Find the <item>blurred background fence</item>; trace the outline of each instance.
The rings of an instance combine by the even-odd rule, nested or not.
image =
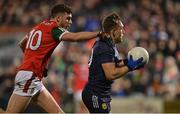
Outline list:
[[[17,44],[28,31],[37,23],[49,17],[49,11],[52,6],[57,3],[67,3],[73,8],[73,24],[69,31],[75,32],[82,31],[95,31],[101,29],[101,21],[104,16],[110,12],[114,11],[118,12],[125,27],[126,33],[122,44],[118,45],[118,49],[122,58],[125,58],[128,50],[135,46],[142,46],[148,50],[150,57],[149,64],[144,69],[132,72],[120,79],[116,80],[112,86],[112,94],[113,98],[112,103],[112,112],[179,112],[180,103],[178,102],[180,98],[180,16],[180,2],[177,0],[71,0],[0,0],[0,108],[5,109],[13,89],[13,82],[16,71],[22,59],[22,53]],[[91,40],[87,42],[73,43],[61,42],[53,54],[50,64],[49,76],[44,81],[45,86],[46,86],[58,103],[67,112],[85,112],[81,105],[81,100],[79,94],[87,80],[88,74],[88,67],[87,65],[90,54],[91,48],[95,40]],[[26,111],[27,112],[43,112],[43,110],[39,108],[32,102]]]

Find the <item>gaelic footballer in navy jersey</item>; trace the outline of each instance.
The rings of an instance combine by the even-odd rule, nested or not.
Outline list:
[[[90,56],[89,65],[89,75],[88,82],[85,87],[82,93],[82,98],[84,103],[88,109],[90,113],[109,113],[111,109],[110,105],[111,97],[110,98],[111,92],[111,85],[113,82],[113,80],[117,79],[123,76],[130,71],[132,71],[141,68],[142,64],[142,58],[139,58],[141,59],[135,61],[131,59],[130,60],[124,59],[125,60],[120,59],[120,57],[115,45],[115,44],[120,43],[122,42],[123,38],[124,30],[124,26],[120,19],[120,16],[116,13],[114,12],[109,15],[103,19],[102,25],[103,31],[105,34],[104,36],[99,38],[95,43],[92,49],[91,58]]]

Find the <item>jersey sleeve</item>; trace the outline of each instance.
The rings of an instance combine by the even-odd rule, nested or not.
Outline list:
[[[114,62],[114,52],[112,48],[106,45],[102,44],[101,43],[101,48],[99,48],[98,53],[99,53],[98,56],[99,60],[101,64],[109,62]]]
[[[52,32],[52,37],[56,40],[61,40],[62,36],[66,33],[68,33],[68,31],[67,30],[62,28],[57,27],[53,29]]]
[[[99,57],[101,59],[99,59],[101,63],[101,64],[109,62],[114,62],[114,56],[113,52],[111,52],[105,51],[107,52],[103,52]]]

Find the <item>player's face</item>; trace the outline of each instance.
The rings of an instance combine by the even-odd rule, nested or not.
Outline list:
[[[123,37],[125,32],[124,30],[124,26],[122,22],[119,20],[118,19],[118,24],[115,29],[116,29],[116,31],[120,32],[119,36],[114,38],[115,39],[113,39],[115,43],[121,43],[123,41]]]
[[[63,15],[58,18],[60,18],[59,25],[61,27],[67,29],[71,26],[72,22],[72,14],[70,13],[71,14],[65,13]]]

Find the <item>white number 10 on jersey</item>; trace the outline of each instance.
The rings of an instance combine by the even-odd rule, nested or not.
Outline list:
[[[26,48],[30,48],[32,50],[37,50],[39,48],[42,38],[42,31],[38,30],[34,30],[34,28],[30,33],[29,38],[28,36],[28,41],[26,47]],[[35,44],[34,46],[33,43],[33,39],[34,41],[36,34],[38,36],[37,39],[36,43]]]

